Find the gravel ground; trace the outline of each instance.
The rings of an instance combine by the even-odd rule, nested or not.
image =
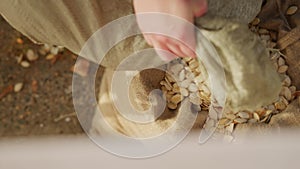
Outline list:
[[[41,45],[34,44],[29,40],[11,27],[3,18],[0,18],[0,136],[17,136],[40,135],[75,134],[82,133],[83,131],[78,121],[73,107],[71,87],[73,74],[72,69],[77,57],[70,52],[66,50],[56,55],[54,59],[46,59],[46,56],[39,54],[39,59],[29,62],[31,67],[25,68],[18,63],[17,58],[22,54],[26,54],[29,48],[36,52],[41,49]],[[14,85],[21,82],[23,85],[20,91],[14,92]],[[26,58],[22,60],[29,61]],[[97,76],[101,76],[98,72]]]

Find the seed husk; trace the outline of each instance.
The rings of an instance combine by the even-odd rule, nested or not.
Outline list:
[[[32,49],[28,49],[26,55],[27,59],[30,61],[34,61],[38,59],[38,56]]]
[[[234,118],[234,122],[240,124],[248,122],[247,121],[247,119],[240,118],[236,118],[235,120]]]
[[[23,87],[23,83],[18,83],[14,85],[14,92],[16,92],[16,93],[21,91]]]
[[[285,65],[285,60],[281,57],[279,57],[278,61],[278,65],[281,66]]]
[[[177,105],[179,103],[182,101],[182,96],[179,94],[174,95],[171,99],[171,102]]]
[[[288,15],[293,15],[297,12],[298,8],[297,6],[293,6],[289,7],[286,13]]]
[[[260,23],[260,19],[256,17],[252,22],[252,25],[255,26],[259,24]]]
[[[232,123],[226,127],[226,131],[230,132],[231,134],[233,131],[234,127],[234,123]]]
[[[177,109],[177,104],[175,104],[171,102],[167,104],[168,108],[173,110]]]
[[[248,113],[244,112],[240,112],[239,111],[238,116],[244,119],[249,119],[250,117]]]
[[[292,84],[290,77],[288,76],[287,75],[283,82],[283,85],[288,87],[291,86],[291,82]]]
[[[284,66],[280,66],[278,69],[278,73],[282,73],[281,74],[286,72],[288,70],[288,66],[286,65],[282,65]]]
[[[192,83],[191,83],[188,88],[190,92],[197,92],[198,90],[198,88],[196,84]]]
[[[286,106],[283,102],[276,102],[275,104],[275,108],[278,110],[283,110],[287,107]]]
[[[23,61],[20,63],[22,67],[26,68],[30,67],[30,63],[26,61]]]
[[[253,116],[255,120],[260,121],[260,117],[257,113],[253,113]]]
[[[174,64],[176,65],[171,66],[170,71],[174,73],[176,75],[180,74],[178,73],[185,67],[181,64]]]
[[[224,115],[226,116],[225,117],[231,120],[233,120],[237,117],[235,115],[230,113],[231,114],[228,113]]]

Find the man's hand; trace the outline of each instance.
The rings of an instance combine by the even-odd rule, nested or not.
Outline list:
[[[185,24],[176,24],[176,25],[167,19],[164,20],[160,18],[157,18],[157,20],[162,20],[164,21],[149,21],[137,16],[137,21],[142,32],[148,44],[154,47],[157,51],[160,56],[165,60],[169,60],[174,59],[174,56],[167,56],[159,51],[159,49],[171,52],[173,54],[180,57],[185,57],[189,56],[191,57],[195,57],[195,52],[194,52],[196,40],[195,39],[195,33],[193,27],[189,25]],[[187,21],[193,24],[194,20],[194,17],[199,17],[206,13],[207,9],[207,0],[134,0],[134,6],[136,14],[147,13],[151,12],[169,14],[178,17]],[[147,28],[154,25],[160,28],[158,29],[168,29],[168,31],[173,32],[170,34],[176,35],[177,39],[176,39],[162,35],[154,34],[147,34],[143,32],[148,29]],[[189,42],[185,44],[183,42]]]

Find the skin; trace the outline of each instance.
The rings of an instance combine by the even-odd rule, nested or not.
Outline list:
[[[183,24],[174,26],[169,31],[176,36],[177,39],[161,35],[155,34],[151,34],[143,33],[151,23],[147,22],[138,16],[137,17],[137,21],[140,28],[147,43],[155,48],[160,57],[165,60],[170,60],[174,59],[174,56],[183,57],[195,57],[195,53],[194,51],[196,42],[194,29],[190,27]],[[140,14],[144,13],[153,12],[163,13],[173,15],[185,20],[191,23],[194,23],[194,18],[199,17],[203,15],[207,12],[207,0],[134,0],[134,6],[136,14]],[[170,27],[173,23],[168,23],[168,20],[163,20],[165,21],[154,23],[162,29],[166,29],[166,27]],[[167,51],[175,55],[165,55],[166,52],[159,52],[162,50]],[[189,45],[182,43],[189,41]]]

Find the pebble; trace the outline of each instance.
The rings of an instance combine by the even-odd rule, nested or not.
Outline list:
[[[282,65],[284,66],[280,66],[278,69],[278,73],[282,73],[281,74],[286,72],[288,70],[288,66],[286,65]]]
[[[300,96],[298,96],[298,104],[300,107]]]
[[[16,93],[21,91],[23,87],[23,83],[18,83],[14,85],[14,92],[16,92]]]
[[[23,61],[20,63],[22,67],[26,68],[30,67],[30,63],[26,61]]]
[[[38,56],[32,49],[28,49],[26,55],[27,59],[30,61],[34,61],[38,59]]]
[[[244,119],[249,119],[250,117],[248,113],[244,112],[240,112],[239,111],[238,116]]]
[[[293,6],[289,7],[286,13],[288,15],[293,15],[297,12],[298,8],[297,6]]]

